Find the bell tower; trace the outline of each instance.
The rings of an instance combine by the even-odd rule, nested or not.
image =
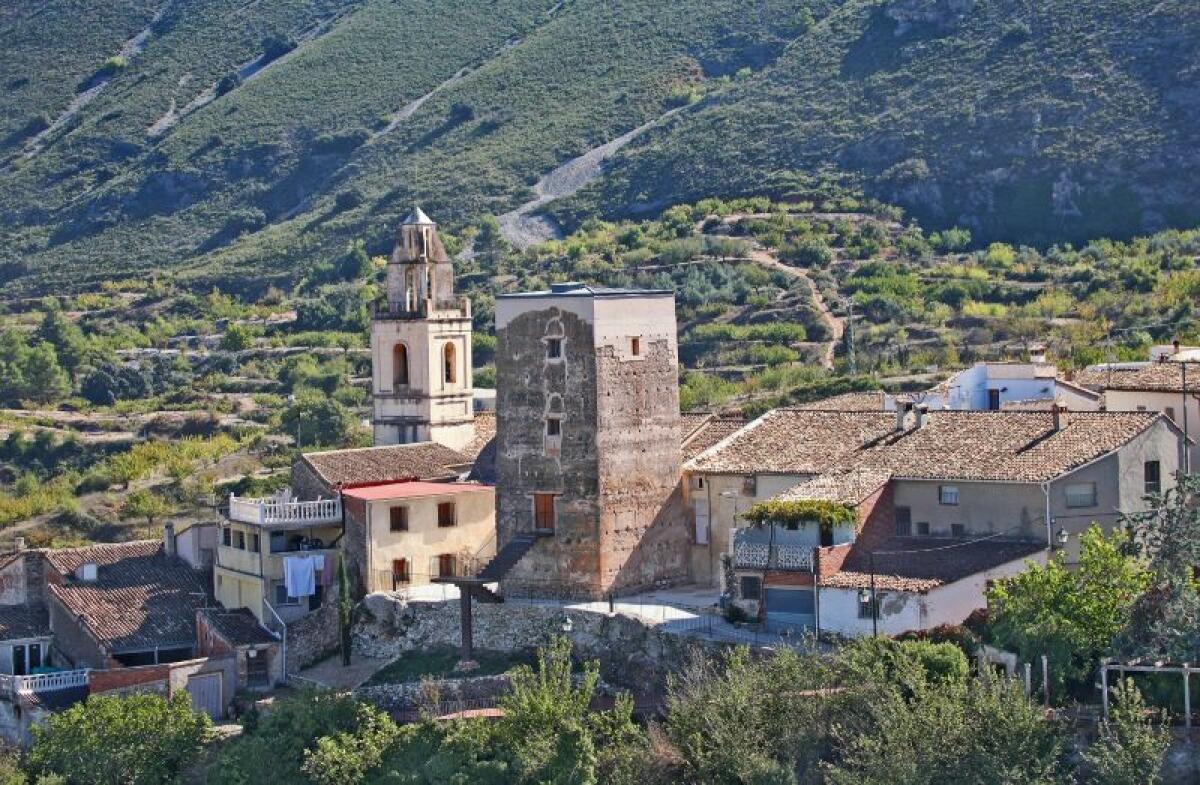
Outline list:
[[[474,435],[471,341],[471,312],[468,297],[454,295],[454,269],[438,234],[436,225],[418,206],[402,223],[386,271],[386,297],[376,304],[371,327],[373,423],[375,445],[435,441],[457,450],[467,445]]]

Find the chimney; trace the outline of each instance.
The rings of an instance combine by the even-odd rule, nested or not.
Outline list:
[[[177,547],[175,529],[173,522],[167,522],[164,526],[163,540],[164,548],[164,553],[168,556],[177,556]]]
[[[1051,408],[1053,423],[1053,429],[1056,433],[1062,430],[1068,425],[1067,408],[1055,402]]]
[[[906,401],[897,400],[896,405],[896,419],[895,430],[899,432],[906,430],[908,416],[912,409],[913,405],[911,401]]]
[[[928,405],[923,403],[915,407],[916,411],[915,428],[918,430],[924,427],[926,423],[928,414]]]

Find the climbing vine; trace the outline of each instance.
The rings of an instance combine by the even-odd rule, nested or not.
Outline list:
[[[854,507],[841,503],[823,500],[771,501],[758,502],[743,514],[744,519],[757,525],[772,523],[791,526],[815,523],[825,527],[857,523],[857,515]]]

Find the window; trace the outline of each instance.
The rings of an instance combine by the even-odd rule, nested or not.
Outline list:
[[[705,488],[704,483],[704,479],[703,477],[699,477],[697,481],[697,487],[701,489]]]
[[[399,343],[393,347],[393,387],[400,387],[409,385],[409,366],[407,349],[405,344]]]
[[[253,552],[260,552],[260,535],[257,533],[251,533],[249,542],[250,542],[249,550]]]
[[[406,584],[410,582],[409,561],[405,558],[392,560],[392,567],[393,589],[399,584]]]
[[[232,530],[229,526],[222,529],[222,544],[227,547],[232,547]]]
[[[1161,466],[1158,460],[1144,462],[1144,490],[1146,494],[1155,494],[1161,492]]]
[[[443,350],[444,372],[444,379],[445,383],[450,384],[456,383],[457,375],[456,354],[456,350],[453,343],[446,343]]]
[[[1075,483],[1067,485],[1065,489],[1066,501],[1067,508],[1077,508],[1092,507],[1096,506],[1096,483]]]
[[[408,517],[408,508],[405,506],[392,506],[389,511],[389,527],[391,532],[405,532],[409,530]]]
[[[939,486],[939,503],[943,505],[955,506],[959,504],[959,491],[957,486]]]
[[[555,495],[548,493],[534,493],[535,529],[542,531],[554,531],[556,519]]]
[[[877,593],[874,597],[864,597],[860,595],[858,603],[858,618],[863,619],[880,618],[879,611],[879,601],[880,597]]]
[[[241,531],[236,531],[234,534],[234,547],[241,550],[245,550],[246,546],[245,533]]]
[[[451,554],[442,554],[437,557],[437,568],[439,577],[452,577],[455,573],[455,557]]]
[[[549,338],[546,342],[546,355],[548,359],[559,359],[562,355],[562,341],[558,338]]]
[[[916,530],[918,535],[923,536],[928,536],[930,532],[930,524],[927,522],[918,522],[916,525]]]
[[[631,339],[631,354],[634,356],[640,356],[640,337],[635,337]]]
[[[561,436],[561,420],[557,417],[547,417],[546,422],[546,436],[555,437]]]
[[[960,523],[953,523],[950,527],[952,537],[960,538],[965,536],[965,526]]]
[[[761,578],[754,576],[745,576],[740,579],[740,595],[742,599],[758,599],[761,592]]]
[[[756,495],[757,491],[757,480],[756,476],[749,476],[744,478],[742,492],[746,495]]]
[[[907,537],[912,535],[912,525],[911,508],[907,507],[895,507],[895,532],[897,536]]]
[[[438,526],[442,528],[453,527],[456,525],[456,511],[454,502],[443,502],[438,504],[437,508],[438,516]]]

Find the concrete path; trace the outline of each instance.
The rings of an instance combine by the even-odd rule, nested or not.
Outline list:
[[[343,666],[339,655],[335,655],[299,672],[300,683],[311,683],[315,685],[340,690],[352,690],[366,682],[379,670],[389,664],[392,660],[369,658],[353,654],[350,666]]]

